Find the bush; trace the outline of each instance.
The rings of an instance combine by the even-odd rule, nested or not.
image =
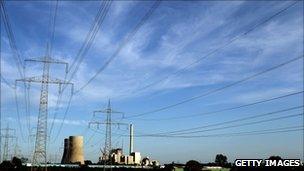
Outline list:
[[[198,161],[192,160],[191,160],[187,162],[185,168],[186,171],[201,171],[202,170],[202,166],[201,165]]]

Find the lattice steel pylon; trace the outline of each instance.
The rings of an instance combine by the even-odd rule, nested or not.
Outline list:
[[[13,156],[16,157],[20,158],[21,156],[21,151],[18,144],[18,137],[16,137],[16,140],[14,148],[14,152]]]
[[[7,128],[4,138],[5,138],[3,150],[3,160],[5,160],[3,161],[8,160],[8,128]]]
[[[7,125],[7,128],[3,129],[5,132],[5,134],[0,136],[3,137],[4,137],[3,155],[3,161],[11,160],[9,158],[9,147],[10,147],[9,143],[9,139],[13,138],[17,138],[15,137],[17,136],[11,135],[10,131],[14,131],[14,135],[15,133],[15,129],[9,128],[9,125]]]
[[[46,57],[25,60],[25,62],[39,62],[43,63],[43,73],[41,77],[32,77],[23,79],[19,79],[15,82],[21,81],[26,82],[32,82],[41,83],[40,100],[39,105],[38,122],[36,131],[35,142],[35,146],[32,163],[35,164],[47,163],[47,154],[46,150],[47,146],[47,139],[48,135],[47,134],[48,130],[47,126],[48,110],[48,96],[49,84],[58,84],[60,89],[62,84],[70,84],[72,87],[72,92],[71,92],[73,95],[73,84],[64,80],[50,78],[50,64],[54,63],[57,64],[64,64],[66,67],[65,71],[67,75],[68,67],[68,63],[45,56]]]
[[[94,111],[94,116],[96,112],[97,113],[102,113],[106,114],[106,118],[105,122],[99,122],[97,121],[88,123],[90,128],[90,125],[94,124],[98,125],[98,129],[101,124],[105,125],[105,137],[104,148],[103,153],[99,160],[104,162],[105,165],[108,162],[110,162],[110,163],[107,164],[111,164],[111,162],[109,159],[112,148],[111,140],[112,138],[112,125],[129,125],[125,123],[113,122],[112,121],[112,114],[122,114],[123,116],[123,112],[120,112],[112,110],[110,100],[108,100],[108,104],[107,109]]]

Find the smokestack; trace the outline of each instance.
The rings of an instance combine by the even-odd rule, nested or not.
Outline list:
[[[129,127],[130,132],[130,136],[129,149],[130,150],[129,153],[131,154],[133,151],[133,124],[130,124],[130,129]]]
[[[70,139],[66,138],[64,140],[64,149],[62,158],[61,162],[62,164],[67,163],[68,156],[69,146],[69,140]]]

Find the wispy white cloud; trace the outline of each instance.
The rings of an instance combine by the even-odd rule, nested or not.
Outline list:
[[[122,51],[116,60],[111,64],[109,68],[100,75],[83,93],[86,98],[95,99],[110,97],[130,97],[138,95],[132,93],[145,84],[151,81],[164,77],[169,73],[188,65],[219,45],[223,42],[221,36],[211,39],[208,37],[211,32],[222,27],[232,32],[235,26],[227,28],[222,26],[228,25],[224,18],[238,9],[238,4],[225,7],[214,6],[214,10],[221,8],[221,15],[215,15],[212,13],[203,13],[192,19],[171,24],[167,32],[161,36],[161,41],[156,44],[157,50],[151,54],[144,51],[145,47],[149,46],[157,33],[157,23],[160,20],[153,20],[144,25],[135,37]],[[201,65],[193,65],[189,71],[177,77],[173,77],[143,93],[147,93],[164,89],[174,89],[195,86],[208,85],[217,84],[237,79],[245,73],[251,74],[253,69],[263,65],[269,65],[269,57],[273,56],[278,50],[283,48],[287,45],[299,42],[299,31],[298,25],[300,20],[296,19],[288,23],[284,24],[276,22],[271,22],[250,35],[239,40],[222,51],[225,53],[231,53],[231,49],[242,49],[245,53],[236,55],[242,55],[246,54],[246,58],[237,57],[232,62],[231,58],[224,58],[223,52],[210,57],[211,60],[204,60]],[[88,76],[94,74],[94,69],[91,68],[89,63],[83,63],[77,78],[79,86],[86,82]],[[198,68],[215,62],[219,63],[211,70],[201,70]],[[203,43],[203,49],[194,49],[189,52],[189,48],[194,43]],[[258,53],[258,56],[250,58],[250,54]],[[211,42],[206,42],[200,40],[205,38]],[[281,33],[289,27],[293,29],[287,29],[283,35]],[[205,48],[210,43],[211,47]],[[226,34],[219,32],[223,36]],[[107,46],[116,46],[112,44]],[[266,63],[262,62],[267,59]],[[100,51],[104,51],[102,47]]]
[[[207,11],[196,14],[194,17],[177,20],[168,25],[168,31],[158,35],[158,23],[171,17],[170,15],[151,20],[143,26],[131,42],[129,42],[119,55],[104,72],[102,72],[82,93],[82,98],[94,101],[98,99],[110,97],[116,98],[140,96],[137,94],[133,94],[136,90],[144,85],[164,77],[168,74],[184,67],[223,43],[227,36],[234,31],[235,26],[229,26],[230,20],[225,19],[239,9],[243,3],[237,3],[230,5],[212,5]],[[222,83],[228,81],[232,81],[247,72],[247,68],[254,68],[264,64],[280,49],[285,48],[287,51],[290,44],[295,44],[299,42],[299,35],[303,34],[298,27],[300,19],[294,19],[289,22],[281,23],[273,21],[247,36],[241,39],[224,49],[222,53],[216,54],[203,61],[199,64],[194,65],[186,72],[176,77],[175,76],[156,86],[143,92],[148,93],[165,89],[175,89],[196,86],[210,85]],[[84,84],[95,72],[118,46],[120,42],[112,42],[116,35],[110,30],[102,28],[95,41],[92,51],[109,55],[99,61],[94,59],[94,63],[88,55],[80,67],[73,82],[75,82],[76,88]],[[59,25],[57,29],[59,35],[65,34],[70,41],[74,44],[81,44],[84,39],[90,25],[90,21],[83,25],[77,23],[83,22],[83,18],[76,17],[72,15],[67,11],[62,11],[72,22],[66,26]],[[123,3],[125,4],[114,2],[109,17],[119,18],[127,13],[129,9],[137,3]],[[225,58],[223,53],[231,53],[232,49],[242,49],[246,55],[255,53],[259,55],[252,58],[246,57],[227,58]],[[70,55],[64,57],[68,62],[72,62],[77,50],[68,54]],[[151,45],[156,47],[154,53],[148,53],[144,50]],[[55,93],[50,96],[51,101],[50,105],[53,106],[57,95]],[[41,73],[40,67],[31,72],[36,75]],[[78,26],[67,32],[67,28],[75,24]],[[221,36],[210,37],[210,34],[215,34],[214,30],[218,30],[216,33]],[[66,52],[56,51],[60,58]],[[211,69],[207,68],[200,70],[209,64],[215,67]],[[156,36],[160,37],[159,41],[152,43]],[[11,65],[7,64],[8,71],[12,70]],[[56,74],[62,76],[59,70]],[[170,8],[177,13],[178,10]],[[212,11],[220,11],[216,14]],[[93,17],[94,15],[86,14]],[[197,47],[194,49],[190,46]],[[84,14],[88,12],[83,11]]]
[[[201,89],[199,91],[219,87],[240,79],[303,53],[302,49],[303,35],[303,25],[301,17],[294,17],[293,10],[288,10],[249,34],[177,75],[161,81],[160,83],[142,91],[138,90],[192,63],[228,41],[235,35],[244,31],[286,4],[272,5],[264,6],[262,2],[255,5],[243,1],[229,2],[183,2],[163,2],[150,19],[142,27],[135,36],[122,50],[115,60],[79,94],[75,96],[72,104],[75,115],[64,120],[64,125],[82,127],[89,121],[78,118],[86,118],[80,112],[91,112],[88,106],[100,105],[107,98],[118,100],[135,99],[145,97],[160,92],[173,91],[177,94],[185,90]],[[86,83],[115,51],[123,39],[136,24],[152,2],[114,1],[110,10],[89,52],[84,59],[72,81],[75,85],[76,90]],[[55,36],[54,57],[65,60],[71,64],[84,40],[97,11],[99,2],[75,2],[61,1],[59,8]],[[224,103],[244,103],[286,94],[304,88],[299,84],[303,79],[302,71],[303,67],[298,63],[294,63],[284,68],[261,78],[257,78],[245,87],[240,86],[236,94],[221,101],[206,102],[204,106]],[[44,19],[37,24],[31,23],[31,31],[37,33],[32,37],[32,33],[23,35],[27,43],[20,43],[22,58],[43,56],[45,47],[44,38],[40,26],[46,24]],[[6,39],[0,38],[6,48],[1,53],[3,57],[3,75],[12,83],[19,77]],[[30,120],[32,126],[37,123],[37,115],[40,93],[40,84],[31,87],[31,96],[32,108]],[[6,111],[10,111],[15,116],[14,99],[13,91],[4,85],[1,93]],[[49,100],[50,114],[47,122],[52,123],[58,90],[56,86],[50,87]],[[63,103],[59,106],[60,114],[54,121],[55,127],[61,124],[68,97],[68,90],[63,97]],[[30,64],[27,69],[27,76],[38,76],[42,74],[41,64]],[[62,79],[64,72],[62,68],[54,66],[50,75]],[[21,84],[17,90],[21,104],[23,101],[23,88]],[[26,128],[27,120],[23,111],[21,111],[22,128]],[[6,117],[9,122],[17,122],[16,117]],[[37,9],[31,15],[47,10],[45,8]],[[27,6],[27,12],[37,6]],[[288,19],[284,18],[284,14],[289,14]],[[271,84],[266,80],[271,78]],[[18,28],[24,28],[20,24]]]
[[[280,96],[283,95],[287,95],[285,94],[292,93],[298,91],[296,88],[274,88],[270,89],[264,90],[259,90],[248,92],[241,94],[237,95],[231,100],[229,101],[236,103],[247,103],[256,101],[264,99],[267,99]]]

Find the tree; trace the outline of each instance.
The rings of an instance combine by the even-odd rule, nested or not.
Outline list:
[[[191,160],[187,162],[185,168],[186,171],[201,171],[202,170],[202,166],[201,165],[198,161],[192,160]]]
[[[90,160],[85,160],[84,163],[86,165],[92,165],[94,163]]]
[[[215,163],[219,166],[223,166],[227,165],[227,157],[225,155],[221,154],[217,154],[215,158]]]
[[[17,158],[18,157],[13,157],[12,162],[13,165],[17,168],[21,168],[22,167],[22,163],[21,159]]]

